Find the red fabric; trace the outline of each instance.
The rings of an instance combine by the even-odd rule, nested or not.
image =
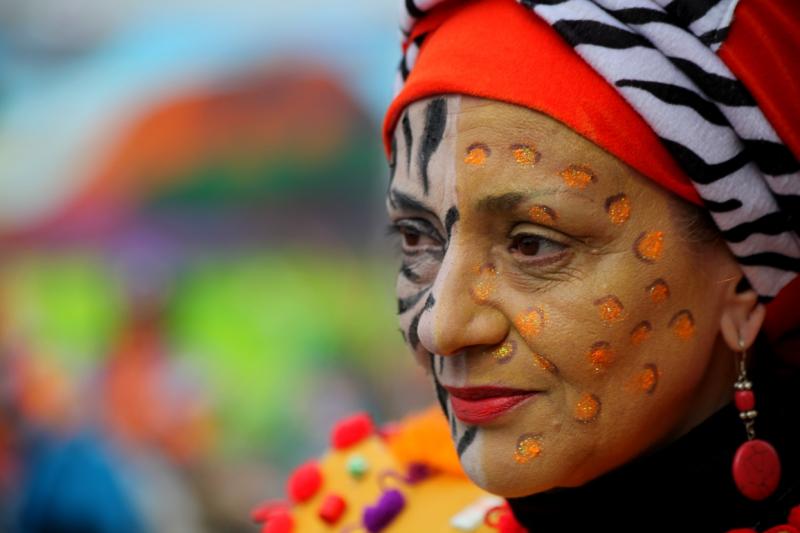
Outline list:
[[[412,29],[411,39],[427,32],[416,63],[402,91],[391,104],[384,121],[384,142],[388,153],[394,128],[403,109],[414,101],[439,94],[457,93],[503,101],[541,111],[560,121],[668,189],[700,206],[701,200],[690,181],[658,140],[654,132],[630,105],[566,43],[548,24],[526,8],[511,0],[478,0],[478,1],[447,3],[435,9]]]
[[[718,53],[731,71],[744,83],[758,103],[763,112],[787,147],[800,159],[800,68],[800,3],[796,0],[742,0],[737,7],[730,32]]]

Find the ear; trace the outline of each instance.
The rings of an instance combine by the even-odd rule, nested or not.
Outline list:
[[[765,306],[758,302],[758,295],[752,288],[741,292],[736,291],[737,284],[730,283],[728,287],[728,292],[722,311],[720,321],[720,329],[726,343],[732,351],[738,352],[749,348],[753,343],[764,321],[766,310]]]

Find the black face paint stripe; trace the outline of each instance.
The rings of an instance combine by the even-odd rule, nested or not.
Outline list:
[[[402,265],[400,270],[400,274],[407,279],[412,282],[416,282],[420,281],[421,277],[408,266],[406,265]]]
[[[429,353],[429,359],[431,371],[433,378],[438,402],[446,417],[449,417],[448,400],[448,393],[444,387],[441,384],[436,373],[434,362],[435,356],[431,353]]]
[[[398,304],[398,314],[403,314],[410,310],[418,303],[428,290],[427,288],[412,295],[405,298],[399,298],[397,302]]]
[[[445,228],[447,236],[448,242],[451,238],[453,225],[460,219],[460,214],[457,208],[454,206],[449,208],[446,214],[445,219]]]
[[[446,101],[443,97],[438,97],[429,102],[426,109],[425,124],[419,154],[419,168],[422,179],[423,191],[427,196],[429,189],[428,164],[433,154],[438,147],[443,137],[445,129],[447,117],[447,106]]]
[[[435,299],[432,294],[428,294],[428,296],[423,307],[422,312],[424,312],[427,310],[431,309],[435,304]]]
[[[409,326],[408,335],[408,341],[412,348],[412,349],[416,350],[419,345],[420,340],[418,334],[418,330],[420,318],[423,311],[422,310],[414,316]]]
[[[461,457],[472,443],[474,440],[477,433],[477,426],[469,426],[465,431],[460,438],[457,445],[457,452],[459,457]]]
[[[418,332],[419,324],[422,314],[429,309],[435,304],[435,300],[431,294],[428,294],[425,304],[421,310],[413,317],[409,327],[408,336],[409,342],[413,350],[416,350],[419,345],[420,341]]]
[[[401,125],[404,138],[405,142],[406,156],[406,168],[410,171],[411,158],[412,154],[413,144],[413,136],[409,117],[407,110],[403,116],[401,120]]]
[[[439,372],[440,374],[443,373],[444,369],[444,364],[445,360],[444,356],[439,356]]]
[[[454,416],[450,416],[450,423],[451,435],[453,439],[455,439],[457,427],[456,426],[456,421]]]

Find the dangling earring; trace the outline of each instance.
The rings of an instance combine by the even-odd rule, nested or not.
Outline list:
[[[744,496],[752,500],[759,501],[767,498],[774,492],[780,482],[781,468],[780,461],[777,453],[773,446],[764,440],[756,439],[754,425],[757,414],[755,407],[755,396],[752,390],[752,385],[747,376],[747,355],[744,345],[744,341],[740,337],[739,341],[738,368],[738,378],[734,385],[735,391],[735,403],[745,426],[748,440],[739,447],[734,457],[732,468],[733,477],[737,487]]]

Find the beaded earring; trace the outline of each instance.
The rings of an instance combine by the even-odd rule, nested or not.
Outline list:
[[[752,500],[759,501],[767,498],[774,492],[780,482],[781,468],[780,461],[777,453],[773,446],[766,441],[756,438],[754,425],[757,414],[755,407],[755,397],[752,384],[747,375],[747,355],[743,339],[739,338],[738,367],[738,378],[734,385],[735,392],[734,396],[735,404],[744,423],[748,440],[739,447],[733,459],[732,472],[735,483],[740,492],[746,497]]]

